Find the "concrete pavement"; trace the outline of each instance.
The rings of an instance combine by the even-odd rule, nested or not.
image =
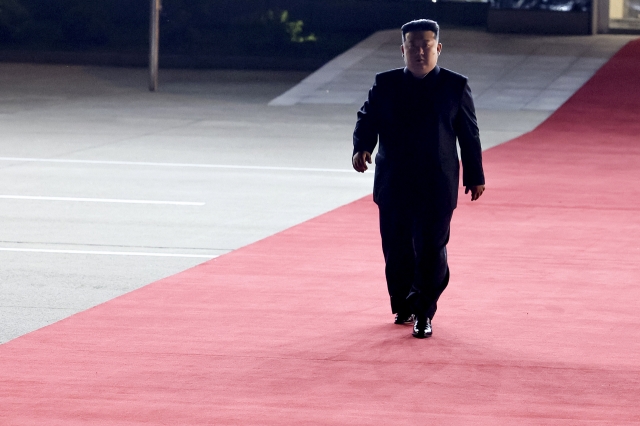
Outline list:
[[[354,114],[353,109],[307,108],[280,109],[267,107],[267,102],[299,81],[305,75],[297,73],[163,71],[160,94],[146,91],[146,72],[141,69],[112,69],[2,64],[0,68],[4,81],[0,88],[2,138],[0,145],[0,214],[3,226],[0,231],[0,342],[8,340],[239,247],[268,236],[367,194],[371,187],[371,175],[361,176],[350,170],[350,135]],[[169,202],[205,203],[201,205],[176,205]],[[204,257],[159,257],[166,254]],[[133,199],[143,203],[122,203]]]
[[[595,73],[610,57],[635,36],[611,35],[583,36],[539,36],[489,33],[473,29],[441,29],[440,42],[444,45],[438,64],[467,76],[473,92],[484,149],[507,141],[533,129],[561,105]],[[331,104],[361,106],[377,72],[403,66],[400,50],[401,38],[398,29],[378,32],[330,62],[296,86],[272,101],[270,105]]]

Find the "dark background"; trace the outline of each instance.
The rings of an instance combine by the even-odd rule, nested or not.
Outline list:
[[[434,2],[422,0],[164,0],[161,16],[161,52],[167,60],[180,56],[185,64],[185,58],[199,58],[204,67],[203,57],[294,57],[312,63],[320,63],[347,49],[370,34],[381,29],[398,28],[409,20],[424,17],[438,20],[440,24],[486,26],[488,3],[450,2]],[[138,55],[146,54],[148,47],[150,2],[146,0],[0,0],[0,47],[3,51],[42,52],[99,52]],[[315,41],[294,42],[286,29],[287,24],[302,21],[302,29],[297,35],[304,38],[315,34]],[[289,12],[286,23],[279,22],[283,10]],[[190,65],[197,65],[198,61],[194,59]]]
[[[552,34],[591,34],[590,0],[491,0],[491,2],[433,0],[163,0],[160,27],[160,66],[165,67],[236,68],[313,70],[374,32],[385,29],[399,29],[402,24],[417,18],[435,19],[445,28],[453,26],[471,26],[494,32]],[[148,64],[150,0],[0,0],[0,61],[39,62],[77,64],[143,66]]]

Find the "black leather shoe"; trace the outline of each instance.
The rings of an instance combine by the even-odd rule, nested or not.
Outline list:
[[[413,322],[414,318],[413,314],[404,312],[398,312],[395,317],[394,324],[399,324],[399,325]]]
[[[432,329],[431,322],[430,318],[416,318],[414,324],[412,336],[416,338],[429,338],[432,334]]]

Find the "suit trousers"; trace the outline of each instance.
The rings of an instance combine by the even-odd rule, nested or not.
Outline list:
[[[446,245],[449,240],[452,211],[441,211],[435,203],[406,203],[392,203],[379,206],[380,229],[382,241],[382,247],[385,260],[385,274],[393,313],[408,312],[433,318],[437,309],[437,301],[449,282]]]

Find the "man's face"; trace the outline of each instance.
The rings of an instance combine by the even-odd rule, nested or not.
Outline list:
[[[434,31],[414,31],[406,34],[404,43],[402,44],[401,49],[405,63],[409,71],[416,77],[421,77],[427,74],[436,66],[439,53],[443,47],[436,39]]]

